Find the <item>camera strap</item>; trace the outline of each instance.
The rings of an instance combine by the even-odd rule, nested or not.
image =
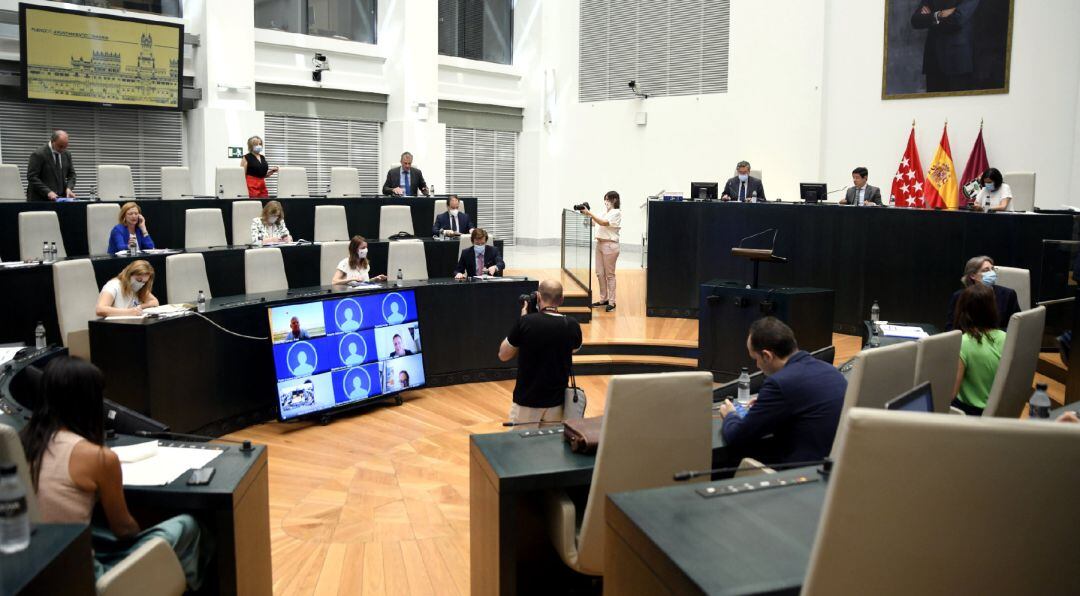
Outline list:
[[[572,359],[572,353],[571,355],[570,378],[570,383],[569,387],[576,390],[578,387],[576,381],[576,377],[573,370]],[[563,314],[564,320],[564,325],[567,331],[569,330],[569,325],[568,318]]]

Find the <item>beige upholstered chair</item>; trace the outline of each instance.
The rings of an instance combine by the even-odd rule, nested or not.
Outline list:
[[[183,303],[195,303],[200,289],[203,293],[208,301],[212,296],[207,276],[204,257],[201,253],[187,253],[168,256],[165,260],[167,284],[168,302],[172,304]]]
[[[17,166],[9,164],[0,164],[0,200],[25,200],[26,196],[23,188],[21,175]]]
[[[113,227],[117,224],[121,205],[114,203],[95,203],[87,205],[86,212],[88,248],[90,256],[108,254],[109,237]]]
[[[99,291],[91,261],[86,258],[56,262],[52,268],[54,291],[54,296],[61,339],[72,355],[90,359],[90,345],[88,331],[88,322],[97,318],[96,307]]]
[[[220,198],[249,198],[249,193],[245,177],[244,170],[237,165],[216,168],[215,181],[215,193]]]
[[[913,387],[929,380],[933,396],[934,412],[948,414],[953,396],[952,394],[959,365],[959,357],[962,339],[962,332],[957,330],[920,339],[917,343],[917,351]]]
[[[914,387],[917,353],[918,347],[916,342],[903,342],[887,346],[864,350],[856,355],[845,397],[844,410],[854,407],[864,407],[883,408],[887,402]]]
[[[186,579],[182,568],[170,545],[162,538],[153,538],[138,548],[96,581],[96,593],[100,596],[134,596],[148,593],[147,586],[153,586],[153,593],[178,596],[186,590]],[[14,462],[27,494],[26,500],[31,520],[35,522],[41,521],[36,501],[36,493],[31,482],[28,463],[17,433],[12,427],[0,423],[0,460]]]
[[[995,266],[998,276],[997,284],[1014,290],[1017,294],[1018,303],[1021,310],[1028,310],[1032,308],[1031,301],[1030,272],[1026,269],[999,266]]]
[[[428,280],[428,273],[425,246],[423,242],[414,240],[389,242],[387,275],[389,279],[395,279],[398,269],[402,269],[403,279],[416,280]]]
[[[189,167],[162,166],[161,169],[161,189],[162,199],[173,200],[194,198],[193,188]]]
[[[471,234],[467,233],[463,233],[459,238],[459,256],[461,251],[471,247],[472,245]],[[494,235],[489,232],[487,241],[484,244],[488,246],[493,246],[494,239]]]
[[[232,204],[232,244],[240,246],[252,243],[251,230],[252,221],[257,217],[261,216],[263,205],[259,200],[244,200],[242,201],[234,201]]]
[[[53,211],[32,211],[19,213],[18,220],[20,260],[42,259],[42,247],[44,241],[55,242],[57,247],[57,258],[66,258],[67,255],[59,225],[58,215]]]
[[[846,436],[830,479],[802,593],[809,596],[851,594],[942,596],[960,594],[1080,594],[1080,575],[1062,570],[1061,553],[1080,552],[1080,535],[1070,517],[1080,487],[1080,433],[1076,425],[888,411],[852,409],[840,432]]]
[[[1021,212],[1034,210],[1034,206],[1036,182],[1036,173],[1032,172],[1011,172],[1003,174],[1003,182],[1009,185],[1012,191],[1013,197],[1010,207],[1015,211]]]
[[[679,471],[709,469],[711,461],[711,435],[712,375],[707,372],[682,372],[678,373],[614,376],[608,385],[605,412],[588,498],[583,516],[579,516],[573,502],[564,492],[552,493],[546,498],[549,534],[557,551],[565,563],[576,571],[601,576],[604,571],[605,501],[608,494],[664,486],[673,484],[673,475]]]
[[[388,238],[392,235],[401,232],[405,232],[411,235],[415,234],[412,220],[411,207],[407,205],[382,205],[380,209],[379,232],[379,238],[384,239]]]
[[[439,215],[448,211],[447,200],[439,200],[434,202],[434,207],[433,224],[436,218],[437,219]]]
[[[350,239],[346,215],[345,206],[335,205],[319,205],[315,207],[314,226],[314,242],[346,241]]]
[[[306,168],[293,166],[280,166],[277,175],[277,183],[278,187],[277,194],[278,198],[309,197],[311,194],[308,188],[308,181]]]
[[[1045,306],[1039,307],[1011,315],[1006,332],[1007,336],[1002,351],[1002,357],[983,413],[984,417],[992,416],[1010,418],[1018,417],[1032,394],[1032,385],[1038,362],[1046,314]]]
[[[105,201],[123,201],[134,200],[135,194],[133,179],[130,166],[126,165],[99,165],[97,169],[98,181],[98,197]]]
[[[331,167],[331,178],[328,196],[331,198],[355,198],[360,196],[359,171],[357,168],[347,167]]]
[[[323,242],[320,246],[320,285],[330,285],[335,273],[338,263],[344,258],[348,257],[348,250],[349,242],[345,241],[337,241],[333,242]]]
[[[245,292],[249,294],[286,290],[289,288],[284,268],[281,250],[277,248],[260,248],[245,250]]]
[[[221,210],[216,208],[202,208],[200,209],[186,209],[185,214],[185,249],[228,246]]]

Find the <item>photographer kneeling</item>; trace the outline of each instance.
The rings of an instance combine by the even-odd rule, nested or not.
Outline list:
[[[582,346],[582,332],[578,322],[556,312],[563,301],[563,286],[557,281],[544,279],[535,295],[535,310],[531,310],[529,301],[523,303],[521,315],[499,349],[500,361],[508,361],[518,356],[517,376],[509,418],[513,423],[563,420],[563,405],[571,371],[572,355]]]

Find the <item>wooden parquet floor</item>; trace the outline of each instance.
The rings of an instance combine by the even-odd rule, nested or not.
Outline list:
[[[264,423],[227,436],[269,445],[270,522],[274,594],[310,594],[469,594],[469,487],[468,436],[473,433],[500,432],[510,406],[513,380],[410,391],[403,406],[375,407],[354,416],[337,419],[328,425]],[[697,340],[697,320],[644,318],[644,272],[619,270],[619,308],[613,313],[597,312],[585,331],[586,340]],[[608,376],[578,377],[589,397],[589,415],[602,414]],[[834,335],[838,364],[855,355],[860,345],[857,337]],[[1060,401],[1064,388],[1053,382],[1051,395]],[[532,276],[557,273],[529,271]]]

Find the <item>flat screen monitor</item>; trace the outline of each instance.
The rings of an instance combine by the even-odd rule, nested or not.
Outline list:
[[[147,20],[23,3],[19,5],[22,88],[25,100],[125,107],[143,107],[181,110],[182,91],[184,29],[181,24]]]
[[[280,306],[268,308],[268,313],[276,382],[279,419],[286,420],[320,414],[425,385],[425,371],[415,295],[412,290],[401,290]]]
[[[693,200],[717,200],[718,196],[718,182],[692,182],[688,199]]]
[[[802,200],[808,203],[813,203],[822,202],[827,200],[827,185],[824,183],[800,183],[800,196]]]
[[[924,382],[913,389],[890,401],[885,404],[886,410],[898,410],[924,412],[933,412],[933,408],[932,391],[930,382]]]

